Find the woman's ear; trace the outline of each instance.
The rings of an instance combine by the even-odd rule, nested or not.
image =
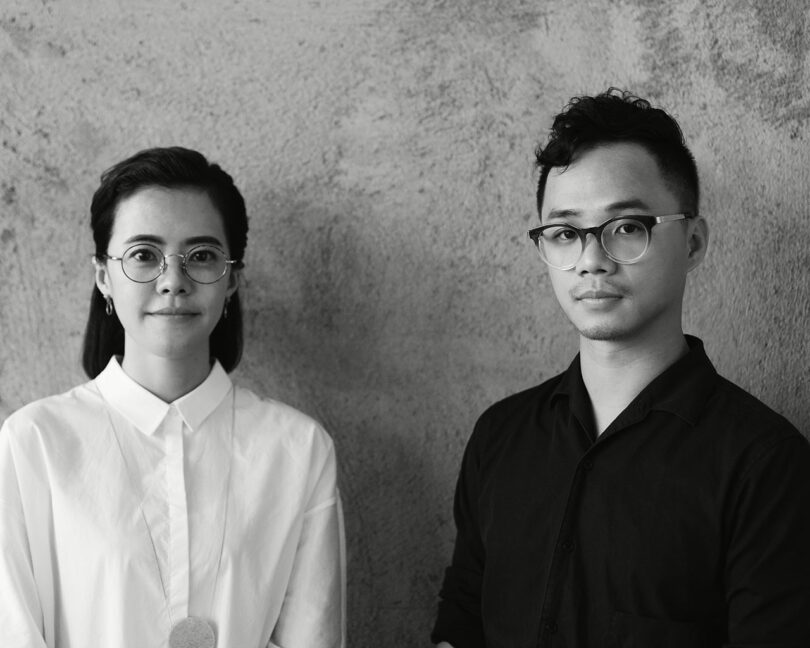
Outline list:
[[[92,260],[95,270],[95,283],[101,293],[105,298],[110,296],[111,292],[111,288],[109,282],[109,274],[107,270],[107,266],[105,261],[94,256]]]
[[[241,271],[232,267],[231,266],[231,270],[228,274],[228,283],[226,291],[226,297],[231,297],[235,293],[238,288],[240,284],[241,275]]]
[[[687,271],[690,271],[697,267],[703,260],[706,254],[709,237],[709,231],[707,221],[700,216],[688,221],[687,238],[687,252],[688,256],[687,267]]]

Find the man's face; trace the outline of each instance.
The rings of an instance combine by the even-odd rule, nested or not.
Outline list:
[[[648,251],[640,260],[632,264],[620,264],[609,258],[593,235],[588,235],[583,255],[571,270],[549,268],[553,289],[563,310],[584,339],[629,342],[647,340],[652,341],[681,332],[681,313],[686,274],[702,260],[706,242],[706,225],[701,218],[657,224],[652,230]],[[609,218],[633,215],[667,215],[683,212],[685,207],[667,185],[653,156],[641,146],[633,143],[614,143],[585,151],[569,166],[552,169],[548,176],[543,199],[541,224],[566,223],[582,228],[597,226]]]

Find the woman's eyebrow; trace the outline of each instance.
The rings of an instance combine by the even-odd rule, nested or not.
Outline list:
[[[198,236],[185,239],[184,243],[188,245],[207,244],[223,247],[223,243],[216,237],[212,236]]]
[[[153,235],[143,234],[136,234],[126,239],[124,242],[126,244],[138,242],[144,242],[160,244],[166,242],[161,238]]]
[[[166,244],[166,240],[161,237],[149,234],[136,234],[126,239],[123,243],[128,244],[142,242],[155,244],[159,245]],[[187,246],[203,244],[209,244],[222,247],[223,243],[215,236],[195,236],[184,239],[183,244]]]

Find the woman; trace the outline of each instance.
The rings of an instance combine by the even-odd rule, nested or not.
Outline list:
[[[95,243],[95,283],[83,349],[83,366],[92,380],[66,393],[37,401],[15,412],[0,429],[0,646],[11,647],[258,647],[307,648],[343,646],[345,612],[343,532],[333,443],[317,423],[294,409],[232,385],[227,373],[238,365],[242,348],[242,324],[238,287],[248,230],[244,201],[229,175],[198,153],[181,147],[145,150],[107,170],[93,199],[90,214]]]

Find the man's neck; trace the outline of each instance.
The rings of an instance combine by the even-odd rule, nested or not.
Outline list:
[[[135,354],[125,355],[122,362],[122,368],[129,377],[165,402],[170,403],[190,392],[202,383],[207,377],[210,372],[209,357],[174,359],[168,359],[151,356],[139,357]]]
[[[658,336],[653,340],[635,340],[631,342],[591,340],[580,338],[580,361],[582,377],[591,401],[596,432],[600,435],[610,424],[652,380],[688,352],[688,346],[681,330],[663,337]]]

